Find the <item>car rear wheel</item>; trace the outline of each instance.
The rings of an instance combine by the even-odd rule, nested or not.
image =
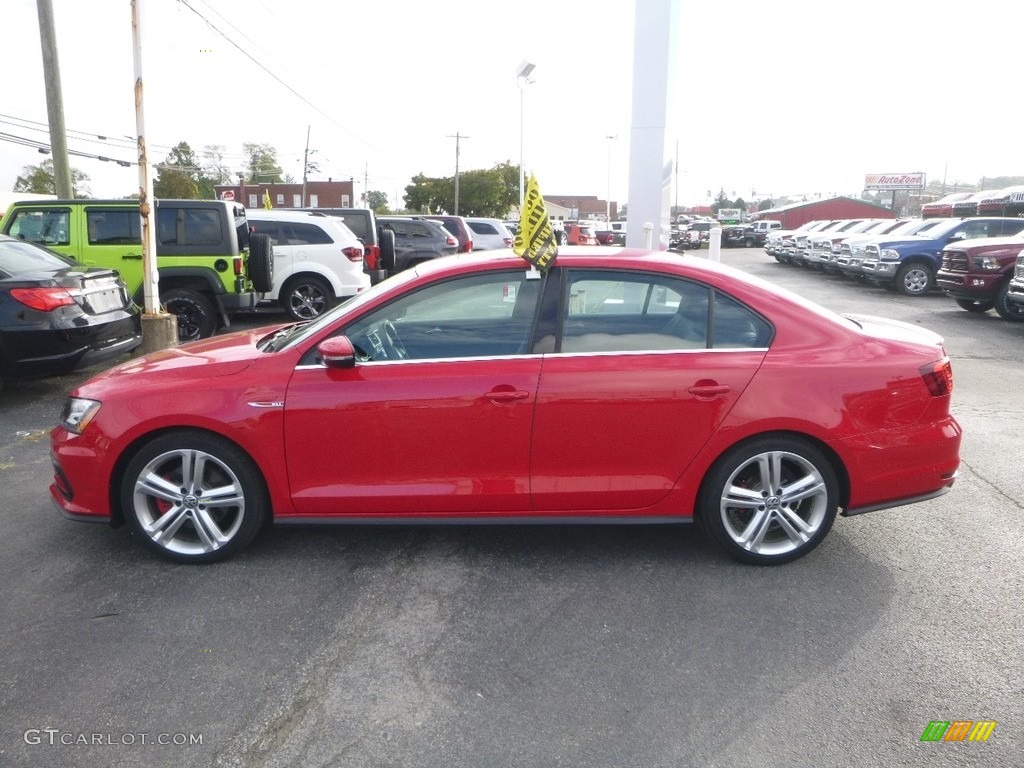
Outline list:
[[[993,308],[994,306],[994,302],[977,300],[963,299],[956,299],[956,302],[959,307],[967,311],[974,313],[984,313]]]
[[[904,295],[917,296],[926,294],[931,288],[934,283],[934,273],[928,266],[918,263],[910,263],[902,266],[897,273],[895,283],[896,290]]]
[[[733,558],[743,562],[765,565],[781,564],[804,556],[822,541],[832,526],[838,509],[838,483],[834,468],[822,452],[811,444],[796,438],[781,435],[761,437],[736,446],[721,457],[707,474],[700,496],[699,512],[708,532]]]
[[[1024,305],[1012,301],[1008,298],[1009,286],[1009,281],[1006,281],[997,292],[994,304],[996,311],[1002,319],[1017,322],[1024,322]]]
[[[194,290],[181,288],[167,290],[159,297],[166,311],[176,316],[178,328],[178,340],[182,343],[193,341],[212,336],[217,328],[217,312],[212,302],[203,294]]]
[[[279,297],[280,302],[290,317],[298,321],[307,321],[319,316],[333,305],[335,298],[333,290],[326,280],[317,276],[309,275],[293,277],[284,286]]]
[[[267,520],[268,505],[262,477],[252,460],[237,446],[217,436],[195,431],[175,431],[158,437],[141,448],[127,465],[121,484],[121,504],[125,519],[150,547],[166,558],[180,562],[197,563],[213,562],[231,556],[247,545]]]
[[[248,264],[249,277],[256,292],[266,293],[272,291],[274,286],[273,275],[273,248],[270,236],[264,233],[251,233],[250,238]]]

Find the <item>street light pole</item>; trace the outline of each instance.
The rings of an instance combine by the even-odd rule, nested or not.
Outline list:
[[[606,213],[606,223],[610,223],[610,195],[611,163],[611,155],[612,141],[617,139],[617,135],[608,135],[605,137],[608,141],[607,176]]]
[[[520,91],[520,152],[519,187],[519,207],[521,216],[524,197],[524,184],[525,180],[524,163],[524,85],[533,82],[529,76],[535,68],[535,65],[523,59],[516,71],[517,77],[517,81]]]

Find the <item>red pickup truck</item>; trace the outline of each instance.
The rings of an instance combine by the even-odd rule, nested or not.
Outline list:
[[[986,312],[994,307],[1001,318],[1016,321],[1024,321],[1024,305],[1008,300],[1007,295],[1018,255],[1024,250],[1024,233],[1008,237],[986,238],[956,241],[945,246],[941,253],[941,265],[936,274],[936,285],[957,302],[958,306],[970,312]]]

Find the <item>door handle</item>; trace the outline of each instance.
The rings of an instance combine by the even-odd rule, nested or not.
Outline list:
[[[525,400],[531,396],[530,391],[509,389],[495,389],[487,393],[484,397],[495,403],[510,403],[521,400]]]
[[[709,384],[697,384],[689,388],[688,392],[698,398],[713,398],[717,396],[727,394],[731,389],[728,385]]]
[[[124,260],[142,260],[142,254],[130,253],[126,253],[128,254],[123,254],[121,258]]]

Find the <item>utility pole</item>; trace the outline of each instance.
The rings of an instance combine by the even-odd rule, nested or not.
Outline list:
[[[74,195],[72,186],[63,109],[61,81],[52,4],[52,0],[37,0],[37,5],[42,53],[51,150],[54,170],[55,192],[59,199],[72,199]]]
[[[460,140],[471,138],[467,136],[463,136],[458,132],[453,136],[448,134],[447,138],[456,138],[454,190],[454,208],[453,215],[459,216],[459,167],[460,145]]]
[[[147,353],[176,346],[178,339],[178,326],[177,317],[165,311],[159,304],[159,274],[157,268],[156,237],[156,203],[153,197],[153,184],[148,161],[148,152],[145,135],[142,65],[142,44],[143,40],[141,0],[131,0],[131,10],[135,83],[134,88],[139,174],[139,207],[142,239],[144,312],[142,318],[143,341],[142,350]]]
[[[304,156],[303,178],[301,200],[301,207],[307,207],[307,183],[308,169],[309,145],[310,134],[311,126],[307,126],[307,137]]]

